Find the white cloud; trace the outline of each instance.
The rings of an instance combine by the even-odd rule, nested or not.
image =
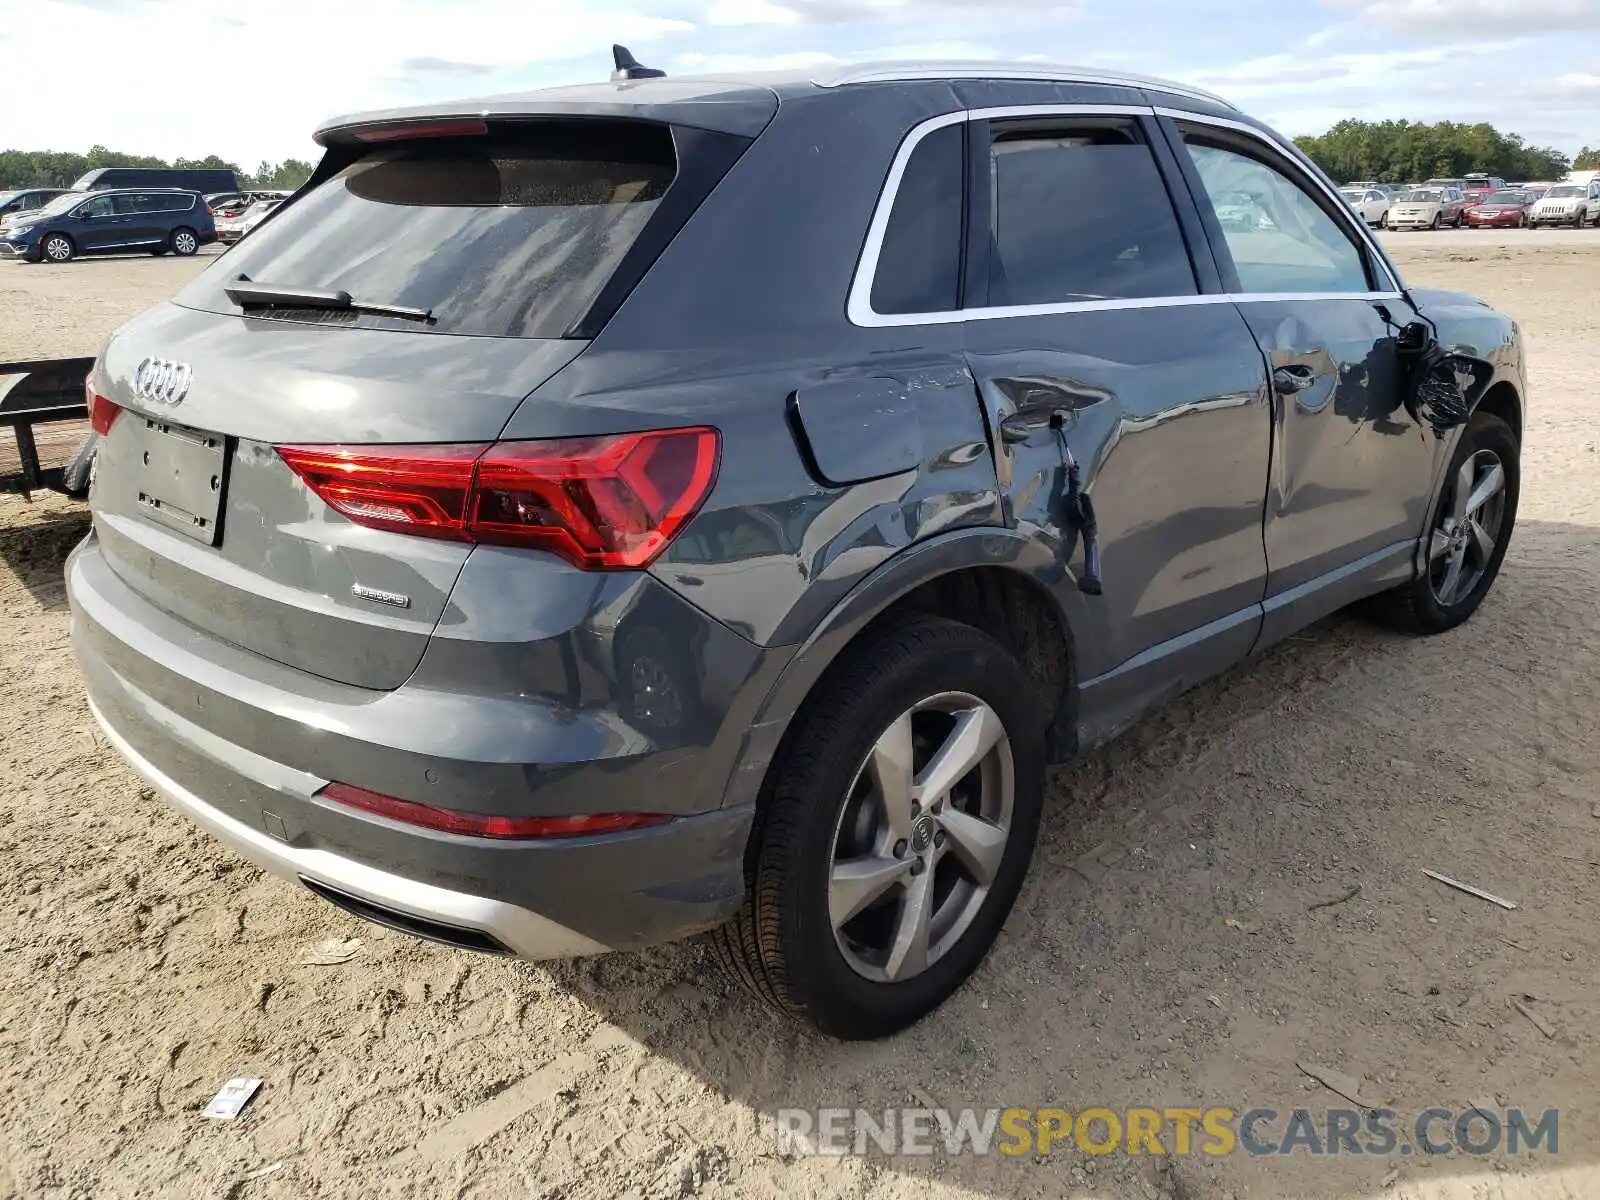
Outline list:
[[[252,168],[259,159],[316,153],[309,134],[322,119],[335,114],[484,90],[498,77],[544,63],[566,63],[566,78],[606,78],[612,41],[625,41],[649,61],[648,48],[695,31],[691,20],[642,12],[622,0],[549,5],[518,0],[471,0],[471,5],[410,0],[370,2],[303,0],[220,4],[214,0],[32,0],[9,7],[0,54],[5,100],[0,109],[0,143],[13,148],[83,150],[94,144],[169,157],[219,153]],[[38,52],[49,44],[73,47],[69,57]],[[40,100],[28,106],[16,101],[29,95]]]
[[[1464,45],[1423,47],[1382,51],[1323,54],[1310,61],[1301,53],[1272,54],[1224,68],[1188,73],[1183,77],[1190,82],[1229,93],[1247,93],[1309,87],[1335,79],[1347,86],[1393,83],[1395,73],[1431,70],[1454,60],[1491,57],[1503,52],[1509,42],[1481,42]]]
[[[1600,28],[1600,4],[1593,0],[1323,0],[1328,6],[1354,11],[1359,19],[1384,27],[1441,38],[1457,38],[1491,32],[1530,34]]]
[[[330,114],[607,78],[612,42],[626,43],[642,61],[677,74],[822,67],[874,59],[1010,58],[1101,64],[1200,82],[1293,132],[1315,132],[1344,117],[1481,120],[1574,150],[1600,130],[1600,78],[1589,28],[1600,28],[1600,0],[1322,0],[1310,6],[1270,0],[721,0],[252,0],[17,0],[0,27],[0,147],[83,151],[94,144],[169,157],[217,153],[249,167],[261,159],[315,155],[310,132]],[[55,45],[73,47],[65,57],[39,51]]]
[[[803,70],[839,64],[845,60],[823,51],[795,51],[795,52],[765,55],[687,53],[676,56],[672,61],[674,66],[679,67],[685,72],[697,74],[724,74],[738,72],[753,72]]]
[[[715,0],[705,12],[704,19],[707,24],[715,26],[753,26],[770,25],[779,26],[797,24],[803,19],[793,8],[766,0]]]

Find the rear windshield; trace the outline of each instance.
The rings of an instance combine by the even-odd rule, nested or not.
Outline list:
[[[177,297],[178,303],[215,312],[238,312],[222,288],[243,273],[258,283],[347,291],[356,301],[430,309],[435,320],[425,324],[382,316],[295,309],[270,310],[278,318],[461,334],[538,338],[561,337],[583,317],[655,212],[677,171],[670,129],[632,121],[544,121],[490,136],[419,140],[377,149],[289,205]]]

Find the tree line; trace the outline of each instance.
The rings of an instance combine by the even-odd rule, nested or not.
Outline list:
[[[130,167],[233,170],[244,188],[293,190],[305,182],[312,173],[313,164],[292,157],[276,163],[263,161],[253,172],[248,172],[214,154],[201,159],[182,157],[169,161],[158,157],[123,153],[96,145],[85,154],[72,152],[0,150],[0,189],[35,187],[68,188],[87,171],[103,167]]]
[[[1502,132],[1487,123],[1464,124],[1453,122],[1428,123],[1390,120],[1379,123],[1345,119],[1320,136],[1305,136],[1295,139],[1300,148],[1337,181],[1419,182],[1431,177],[1457,177],[1477,172],[1514,181],[1559,180],[1575,165],[1563,153],[1552,148],[1527,145],[1520,135]],[[1586,148],[1576,164],[1581,168],[1585,158],[1600,159],[1600,152]]]
[[[1390,120],[1379,123],[1345,119],[1322,135],[1297,137],[1296,143],[1336,180],[1370,179],[1386,182],[1406,182],[1478,172],[1518,181],[1559,179],[1570,169],[1600,169],[1600,149],[1585,146],[1574,161],[1553,148],[1528,146],[1520,135],[1503,133],[1489,124],[1429,123]],[[202,159],[178,158],[169,162],[158,157],[126,154],[95,145],[86,153],[8,150],[0,152],[0,189],[31,187],[68,187],[90,169],[112,166],[191,169],[232,169],[246,188],[295,189],[305,182],[313,171],[312,163],[292,158],[275,163],[263,161],[249,173],[213,154]]]

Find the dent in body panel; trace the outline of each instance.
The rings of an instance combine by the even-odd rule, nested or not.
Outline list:
[[[942,531],[996,521],[999,507],[993,465],[970,374],[957,356],[923,352],[884,355],[860,370],[829,370],[796,382],[802,413],[807,395],[824,386],[836,396],[849,396],[864,379],[870,391],[893,390],[897,403],[858,411],[848,417],[863,443],[859,454],[850,453],[831,429],[826,464],[812,456],[819,436],[784,421],[783,384],[768,382],[773,401],[752,411],[750,421],[724,428],[723,471],[709,503],[651,570],[657,577],[758,645],[790,645],[802,640],[859,581],[901,550]],[[912,468],[842,486],[818,475],[826,472],[863,473],[872,470],[876,442],[891,437]],[[897,423],[893,431],[876,427],[887,419]]]
[[[1363,299],[1289,299],[1239,304],[1265,355],[1269,370],[1298,376],[1300,390],[1277,389],[1270,496],[1264,526],[1269,572],[1268,595],[1295,588],[1382,547],[1418,535],[1425,514],[1433,470],[1434,440],[1416,423],[1404,405],[1406,379],[1397,344],[1397,333],[1415,318],[1405,301],[1388,297],[1380,303]]]
[[[1061,586],[1073,586],[1083,570],[1084,547],[1062,508],[1066,484],[1062,452],[1048,421],[1057,409],[1066,412],[1065,439],[1077,461],[1098,522],[1104,592],[1081,605],[1088,626],[1077,631],[1080,677],[1089,679],[1162,642],[1259,603],[1266,578],[1261,532],[1271,430],[1262,359],[1237,312],[1229,304],[1124,310],[967,323],[968,353],[992,421],[1005,428],[996,440],[999,477],[1006,482],[1007,523],[1052,547],[1071,572]]]

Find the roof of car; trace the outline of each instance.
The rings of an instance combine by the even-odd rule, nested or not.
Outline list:
[[[781,100],[826,89],[901,82],[953,81],[1001,81],[1088,84],[1153,91],[1232,109],[1234,105],[1207,91],[1183,83],[1095,68],[1036,62],[963,60],[914,60],[858,63],[807,71],[750,72],[604,81],[352,114],[326,120],[314,134],[322,145],[342,131],[402,120],[547,114],[610,115],[633,112],[656,119],[731,132],[759,133]]]

